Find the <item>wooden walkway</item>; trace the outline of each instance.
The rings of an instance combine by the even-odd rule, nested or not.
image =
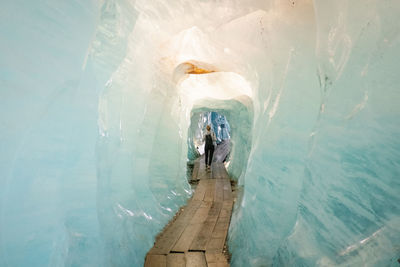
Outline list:
[[[223,163],[212,163],[211,172],[206,172],[203,160],[197,160],[193,172],[192,180],[198,180],[199,182],[194,194],[187,204],[173,222],[169,224],[157,238],[153,247],[146,256],[145,263],[145,267],[179,267],[183,266],[194,267],[223,267],[230,266],[224,252],[224,247],[228,231],[233,205],[233,200],[230,180]]]

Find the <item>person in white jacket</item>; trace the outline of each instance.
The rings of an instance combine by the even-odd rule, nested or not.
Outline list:
[[[216,138],[215,133],[211,130],[211,126],[209,125],[207,125],[206,130],[203,137],[203,143],[205,140],[205,159],[206,169],[210,169],[210,168],[212,161],[214,151],[214,147],[216,144]]]

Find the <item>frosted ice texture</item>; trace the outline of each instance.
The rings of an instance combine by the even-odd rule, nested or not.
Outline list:
[[[398,20],[400,5],[396,0],[280,1],[149,1],[145,0],[63,1],[37,1],[7,0],[2,2],[0,21],[1,42],[0,67],[1,146],[0,165],[0,266],[141,266],[155,236],[191,194],[185,176],[188,132],[192,112],[216,111],[225,115],[231,126],[232,151],[229,172],[242,188],[243,194],[237,201],[230,229],[229,244],[232,255],[232,266],[350,266],[396,266],[400,243],[399,181],[400,163],[399,84],[400,32]],[[190,60],[206,63],[223,72],[205,76],[200,85],[216,88],[201,100],[201,93],[180,86],[192,78],[174,71],[176,66]],[[248,81],[248,88],[235,88],[239,80]]]
[[[216,112],[211,112],[211,119],[213,126],[214,131],[216,135],[217,141],[217,143],[219,143],[230,138],[230,133],[229,135],[230,127],[228,121],[227,121],[225,116]]]

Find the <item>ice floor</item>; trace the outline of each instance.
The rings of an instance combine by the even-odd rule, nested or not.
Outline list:
[[[297,0],[287,1],[265,0],[153,0],[40,0],[2,0],[0,11],[0,266],[142,266],[146,252],[152,247],[156,235],[192,194],[186,176],[192,114],[213,111],[224,114],[229,122],[232,148],[228,171],[244,192],[235,205],[229,233],[229,244],[233,266],[396,266],[400,254],[400,74],[399,70],[400,48],[400,2],[396,0]]]

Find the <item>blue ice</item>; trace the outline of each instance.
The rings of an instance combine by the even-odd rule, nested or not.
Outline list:
[[[162,0],[44,1],[3,0],[0,12],[0,202],[0,266],[141,266],[158,233],[193,193],[186,179],[186,168],[196,131],[201,128],[197,115],[207,113],[221,141],[229,138],[231,146],[228,171],[238,183],[240,194],[236,201],[229,233],[229,244],[232,266],[397,266],[400,253],[400,79],[398,63],[400,56],[399,2],[395,0],[281,1],[170,1]],[[190,63],[213,72],[196,76],[185,72]]]

